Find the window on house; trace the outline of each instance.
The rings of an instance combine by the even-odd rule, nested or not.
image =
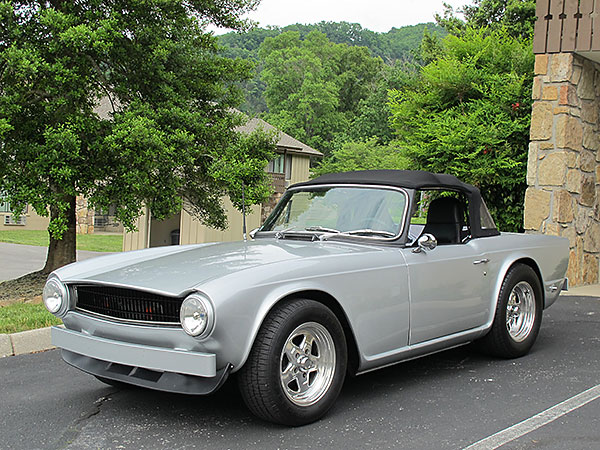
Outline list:
[[[278,156],[274,159],[270,161],[267,167],[267,172],[271,173],[284,174],[286,180],[291,180],[292,155],[282,155],[284,154]]]
[[[26,217],[24,216],[20,216],[18,217],[11,214],[9,215],[4,216],[4,225],[25,225],[26,223]]]
[[[12,209],[10,204],[2,194],[0,192],[0,213],[13,213]],[[23,215],[27,213],[27,207],[25,207],[23,211],[20,213]]]
[[[283,173],[284,165],[284,155],[281,155],[268,162],[267,172],[271,173]]]
[[[9,204],[7,200],[6,202],[2,195],[0,195],[0,212],[11,212],[10,208],[10,204]]]

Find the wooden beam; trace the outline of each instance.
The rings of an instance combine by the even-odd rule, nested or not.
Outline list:
[[[592,25],[592,18],[589,16],[593,13],[594,7],[594,0],[580,0],[579,11],[581,15],[579,19],[577,34],[576,47],[576,51],[590,51],[591,47]]]
[[[600,51],[600,0],[595,0],[592,14],[590,16],[592,19],[592,28],[591,51]]]
[[[575,50],[578,24],[581,14],[579,14],[578,1],[576,0],[566,0],[564,12],[565,17],[563,23],[563,29],[561,47],[561,51],[566,52],[572,52]]]
[[[546,53],[546,47],[548,27],[548,21],[545,17],[549,14],[550,8],[550,0],[537,0],[536,5],[536,14],[537,18],[534,27],[534,31],[533,50],[535,54],[541,54]]]
[[[562,16],[564,11],[564,0],[552,0],[550,7],[550,15],[548,23],[547,53],[557,53],[561,51],[562,28],[563,22]]]

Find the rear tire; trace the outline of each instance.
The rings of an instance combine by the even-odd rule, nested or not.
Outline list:
[[[247,361],[238,373],[238,382],[240,391],[247,406],[254,414],[264,420],[285,425],[298,426],[314,422],[320,418],[332,407],[340,392],[344,381],[347,364],[347,349],[343,328],[334,313],[325,306],[315,301],[298,299],[285,302],[275,307],[267,316],[258,334]]]
[[[524,264],[517,264],[509,269],[501,286],[493,324],[487,335],[475,342],[476,346],[484,352],[502,358],[516,358],[527,354],[535,342],[541,325],[543,306],[543,294],[540,281],[536,273],[531,267]]]

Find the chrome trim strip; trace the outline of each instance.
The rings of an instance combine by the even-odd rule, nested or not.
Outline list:
[[[135,324],[149,326],[172,327],[180,328],[181,326],[180,322],[170,322],[148,321],[142,321],[129,319],[119,318],[114,317],[105,315],[91,311],[76,306],[74,311],[96,318],[104,319],[104,320],[116,323],[120,323]]]
[[[481,336],[491,327],[491,322],[482,326],[433,339],[415,344],[405,346],[399,349],[374,356],[366,360],[370,367],[360,371],[355,375],[360,375],[383,368],[391,366],[418,358],[464,345]],[[379,365],[372,365],[379,360],[387,361]],[[388,360],[393,357],[392,361]]]
[[[132,344],[88,335],[68,329],[64,329],[53,326],[51,330],[51,340],[53,345],[72,352],[93,358],[110,362],[160,371],[207,377],[214,377],[216,373],[216,355],[212,354],[171,349],[142,345]]]
[[[428,352],[421,353],[411,356],[379,366],[377,366],[358,372],[354,375],[358,376],[397,365],[402,363],[411,361],[439,353],[457,348],[463,346],[467,345],[471,342],[468,341],[442,348],[438,348]]]

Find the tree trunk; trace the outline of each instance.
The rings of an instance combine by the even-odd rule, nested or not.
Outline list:
[[[73,196],[68,199],[70,206],[67,212],[67,229],[64,233],[61,239],[54,239],[50,234],[50,238],[46,263],[43,271],[49,273],[56,269],[68,264],[76,261],[76,198]],[[58,209],[54,207],[50,207],[50,219],[54,219],[58,217]]]

